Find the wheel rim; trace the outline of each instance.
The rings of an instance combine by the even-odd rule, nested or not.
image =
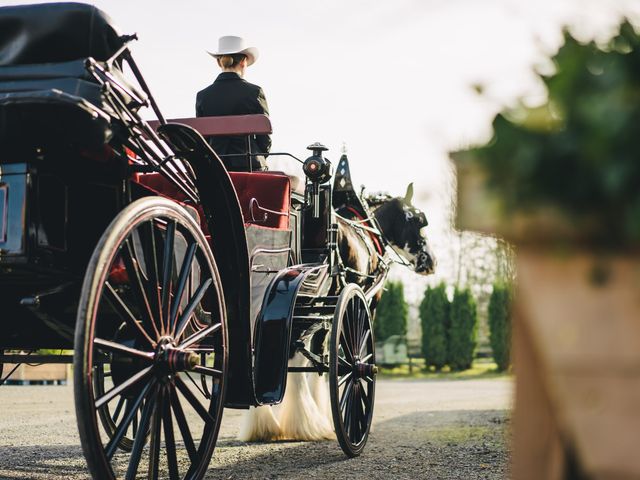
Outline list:
[[[375,364],[375,348],[368,307],[364,295],[358,287],[353,286],[342,293],[342,300],[338,303],[332,332],[330,372],[332,410],[337,437],[342,448],[349,457],[359,455],[366,443],[371,425],[374,403],[377,368]]]
[[[95,272],[87,271],[81,302],[78,328],[82,330],[82,368],[81,389],[82,417],[78,416],[83,444],[90,469],[96,478],[136,478],[144,473],[149,478],[192,479],[201,478],[209,462],[216,441],[222,413],[227,361],[226,325],[220,282],[213,257],[198,226],[182,209],[168,202],[171,207],[142,209],[132,205],[133,218],[105,234],[94,255],[97,259]]]

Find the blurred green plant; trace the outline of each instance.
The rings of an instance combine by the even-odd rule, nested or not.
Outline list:
[[[447,334],[449,315],[449,301],[446,294],[446,288],[443,283],[434,288],[428,287],[419,308],[420,317],[422,329],[422,349],[425,360],[426,368],[433,367],[438,371],[447,364],[448,350]]]
[[[389,281],[385,286],[385,290],[376,309],[374,324],[374,333],[376,341],[380,341],[385,340],[393,335],[405,336],[407,332],[408,316],[408,306],[404,296],[404,288],[402,282]]]
[[[488,308],[489,336],[494,360],[497,365],[499,371],[505,371],[509,368],[511,352],[511,318],[512,288],[508,285],[504,283],[496,283],[493,287],[493,291],[491,295]]]
[[[454,158],[471,158],[486,172],[486,187],[501,199],[501,207],[506,218],[516,212],[525,213],[548,207],[558,211],[574,228],[591,241],[611,246],[629,246],[640,242],[640,160],[637,155],[640,138],[640,38],[630,23],[626,21],[620,25],[619,33],[606,44],[581,43],[566,32],[564,44],[554,58],[555,74],[540,77],[548,89],[548,99],[544,105],[534,108],[522,106],[498,114],[493,122],[494,138],[485,146],[454,154]]]
[[[449,322],[448,327],[448,363],[452,371],[459,371],[471,368],[472,363],[476,346],[477,326],[477,312],[476,303],[469,289],[460,289],[456,288],[450,308]]]

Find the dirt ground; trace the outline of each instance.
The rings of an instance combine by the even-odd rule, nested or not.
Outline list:
[[[310,443],[288,442],[265,444],[246,444],[236,440],[243,412],[226,409],[216,451],[206,478],[231,480],[240,479],[422,479],[504,479],[508,477],[508,457],[509,420],[513,385],[508,377],[477,380],[378,380],[373,430],[365,451],[360,458],[349,460],[344,456],[336,441]],[[74,480],[88,478],[78,438],[71,386],[2,386],[0,390],[0,479]]]

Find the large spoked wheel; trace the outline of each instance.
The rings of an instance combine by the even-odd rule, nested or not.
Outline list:
[[[214,258],[206,239],[199,226],[187,211],[174,202],[158,197],[148,197],[132,203],[116,217],[98,243],[87,269],[80,298],[75,335],[74,382],[77,419],[84,453],[92,476],[97,479],[136,478],[201,479],[206,471],[215,447],[223,411],[228,359],[226,317],[221,283]]]
[[[330,341],[330,374],[329,378],[332,413],[334,426],[339,444],[347,456],[354,457],[360,455],[367,441],[373,414],[377,368],[375,364],[375,348],[369,309],[365,296],[361,288],[354,284],[349,284],[342,292],[339,298],[334,316]]]

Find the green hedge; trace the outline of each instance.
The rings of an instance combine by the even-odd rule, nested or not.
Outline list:
[[[376,341],[384,340],[393,335],[406,335],[407,331],[408,317],[408,306],[405,300],[403,283],[391,281],[386,284],[384,292],[376,309],[374,325],[374,333]]]
[[[449,313],[449,303],[446,293],[446,288],[443,283],[434,288],[428,287],[419,308],[422,330],[422,349],[425,360],[426,367],[434,366],[436,370],[440,370],[447,362],[448,353],[447,336]]]
[[[469,289],[456,289],[454,295],[450,310],[448,334],[448,364],[452,370],[465,370],[471,367],[473,360],[476,346],[477,326],[477,314],[476,303]]]
[[[511,315],[512,289],[507,285],[499,283],[493,286],[493,291],[491,295],[488,310],[488,317],[490,333],[490,342],[493,353],[493,356],[499,371],[504,371],[508,369],[510,364],[511,342]]]

